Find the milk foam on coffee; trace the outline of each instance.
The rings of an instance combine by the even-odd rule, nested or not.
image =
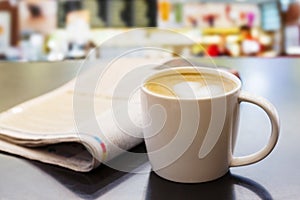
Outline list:
[[[220,95],[223,94],[224,94],[224,89],[219,85],[214,85],[210,84],[209,86],[207,85],[202,84],[198,82],[180,82],[182,83],[178,83],[173,86],[174,93],[179,97],[182,98],[193,98],[191,97],[201,98]]]
[[[212,74],[201,74],[197,72],[181,72],[179,73],[169,74],[155,77],[148,81],[145,85],[146,88],[151,91],[158,94],[171,97],[176,97],[185,99],[200,98],[206,98],[218,96],[222,95],[234,89],[236,86],[234,82],[230,80],[220,76]]]

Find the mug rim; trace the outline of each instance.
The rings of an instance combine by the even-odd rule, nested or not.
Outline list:
[[[240,91],[241,87],[241,80],[233,74],[223,69],[217,68],[212,68],[200,66],[179,66],[181,67],[176,67],[160,70],[162,71],[152,73],[152,74],[147,77],[143,82],[143,84],[141,88],[143,92],[147,93],[148,94],[159,98],[171,100],[189,101],[194,100],[208,100],[222,98],[229,96],[236,93],[236,92]],[[195,70],[200,72],[203,71],[210,74],[216,75],[217,73],[225,78],[230,80],[234,82],[236,85],[233,89],[228,92],[226,92],[223,94],[214,96],[206,97],[200,97],[185,98],[175,97],[164,95],[159,94],[151,91],[145,87],[145,84],[150,80],[161,75],[166,75],[171,72],[178,71],[180,70]]]

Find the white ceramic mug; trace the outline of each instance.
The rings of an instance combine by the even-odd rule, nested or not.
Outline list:
[[[251,95],[241,90],[241,81],[235,76],[227,71],[216,69],[196,67],[181,67],[175,68],[167,69],[150,76],[145,80],[141,90],[141,97],[144,126],[144,136],[148,155],[153,171],[163,178],[177,182],[191,183],[200,182],[204,182],[216,179],[227,173],[230,167],[241,166],[251,164],[259,161],[265,158],[273,149],[277,142],[279,134],[279,118],[276,110],[273,105],[263,98]],[[155,78],[161,76],[180,73],[182,72],[197,73],[215,76],[221,86],[225,80],[234,82],[234,88],[217,96],[203,97],[183,98],[171,96],[166,96],[149,90],[145,85]],[[268,143],[259,151],[250,155],[242,157],[237,157],[233,156],[233,152],[237,135],[239,119],[239,108],[241,102],[246,102],[254,104],[262,108],[267,114],[271,122],[271,134]]]

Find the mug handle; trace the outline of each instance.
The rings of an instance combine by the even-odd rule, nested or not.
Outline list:
[[[274,106],[264,98],[255,96],[243,91],[239,95],[238,99],[239,103],[246,102],[254,104],[262,108],[267,114],[270,120],[271,124],[271,134],[268,142],[267,145],[257,152],[249,155],[247,156],[238,157],[234,157],[232,158],[230,166],[234,167],[237,166],[242,166],[252,164],[257,162],[263,159],[268,155],[269,155],[275,146],[278,140],[279,134],[279,125],[280,127],[279,117],[277,112]]]

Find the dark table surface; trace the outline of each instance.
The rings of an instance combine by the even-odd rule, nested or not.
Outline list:
[[[105,166],[101,166],[89,173],[78,173],[62,168],[24,159],[4,153],[0,153],[0,199],[131,199],[247,199],[300,199],[300,134],[299,130],[300,120],[300,59],[290,58],[265,59],[253,58],[243,58],[235,59],[224,58],[215,60],[217,64],[238,69],[242,78],[244,90],[266,97],[277,107],[281,120],[281,132],[278,144],[273,151],[267,158],[260,162],[249,166],[233,168],[223,177],[215,181],[198,184],[182,184],[170,182],[162,179],[153,173],[148,162],[141,163],[135,171],[148,171],[143,173],[127,173],[118,171]],[[3,111],[17,104],[56,88],[76,75],[80,62],[71,61],[52,63],[0,63],[0,111]],[[270,130],[269,122],[265,113],[257,107],[247,104],[241,104],[241,117],[239,135],[236,148],[235,155],[245,155],[257,151],[266,143]],[[145,148],[142,143],[134,150],[144,152]]]

